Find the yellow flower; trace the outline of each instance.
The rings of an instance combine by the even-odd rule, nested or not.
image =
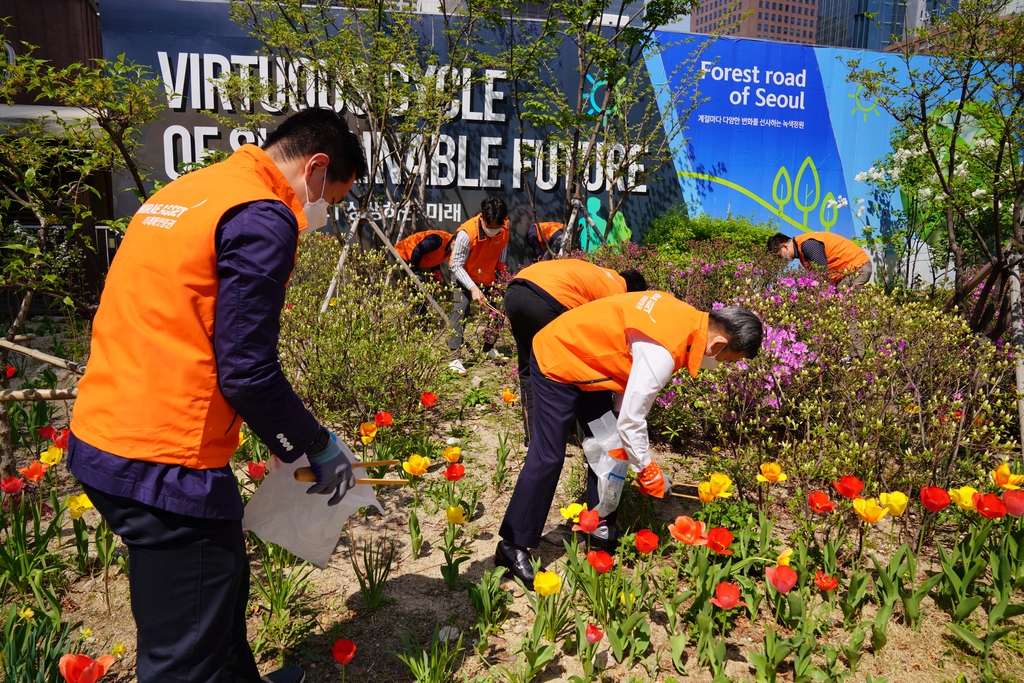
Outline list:
[[[920,414],[920,408],[917,404],[912,404],[905,407],[905,412],[909,414]]]
[[[867,522],[872,524],[877,522],[889,513],[885,507],[880,506],[875,498],[865,499],[861,498],[853,499],[853,506],[856,513],[862,519]]]
[[[19,611],[19,616],[24,620],[29,620],[33,619],[35,612],[29,607],[25,607],[20,613]]]
[[[781,471],[781,466],[776,462],[762,464],[760,467],[760,474],[756,476],[757,481],[764,483],[768,482],[777,483],[787,480],[788,476]]]
[[[91,637],[93,633],[91,628],[86,628],[81,630],[81,638],[84,639]]]
[[[535,576],[534,583],[534,588],[539,595],[544,596],[548,596],[556,594],[560,591],[562,581],[557,573],[548,571],[541,571]]]
[[[337,304],[337,299],[332,297],[330,300],[328,305],[331,307],[335,307]]]
[[[620,591],[620,602],[624,608],[628,609],[632,608],[636,601],[636,596],[631,592],[627,595],[624,591]]]
[[[790,560],[794,550],[790,547],[785,547],[778,556],[777,561],[777,566],[790,566]]]
[[[69,496],[66,503],[71,519],[75,520],[79,519],[86,510],[94,508],[86,493],[77,495]]]
[[[413,476],[421,476],[426,473],[430,465],[430,459],[417,454],[413,454],[403,464],[403,468],[405,472]]]
[[[466,520],[464,509],[460,506],[446,508],[446,515],[447,521],[451,524],[463,524]]]
[[[973,511],[975,508],[973,497],[977,490],[969,486],[964,486],[957,489],[950,489],[948,492],[952,500],[964,511]]]
[[[712,452],[713,453],[717,453],[721,451],[721,449],[719,446],[715,446],[711,448]]]
[[[39,458],[40,462],[49,466],[53,466],[62,460],[63,454],[63,450],[55,446],[50,446],[47,450],[41,453]]]
[[[502,392],[502,397],[503,401],[507,404],[511,404],[517,400],[517,395],[513,391],[508,388],[504,388]]]
[[[360,438],[363,444],[367,445],[372,442],[377,432],[378,428],[375,422],[365,422],[360,425],[359,433],[360,431]]]
[[[122,657],[126,651],[126,647],[120,643],[116,643],[113,647],[110,652],[111,655],[118,658]]]
[[[716,472],[711,475],[710,480],[710,491],[713,496],[724,498],[732,496],[731,488],[733,483],[730,477],[724,473]]]
[[[456,446],[450,446],[445,449],[444,454],[444,459],[450,463],[454,463],[458,462],[461,456],[461,451],[460,447]]]
[[[1008,463],[1004,462],[990,473],[995,484],[1004,489],[1011,490],[1016,490],[1021,488],[1020,484],[1024,483],[1024,475],[1015,475],[1011,473]]]
[[[881,505],[885,507],[890,515],[897,517],[903,515],[908,504],[908,497],[902,492],[896,491],[891,493],[883,493],[879,496]]]
[[[705,481],[698,484],[698,497],[702,503],[709,503],[713,501],[715,497],[711,490],[711,482]]]
[[[568,520],[572,520],[575,524],[579,522],[579,516],[581,512],[586,510],[587,508],[586,504],[572,503],[568,507],[560,508],[560,512],[563,517]]]

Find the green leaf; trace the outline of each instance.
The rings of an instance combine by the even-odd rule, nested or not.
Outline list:
[[[958,624],[962,622],[982,603],[984,598],[980,596],[965,598],[960,602],[951,616],[953,622]]]
[[[682,675],[688,675],[684,667],[682,658],[684,654],[688,641],[688,637],[685,632],[674,635],[669,639],[673,664],[678,673]]]
[[[972,647],[979,653],[985,653],[985,643],[979,638],[964,627],[954,623],[947,623],[946,626],[956,634],[960,638]]]

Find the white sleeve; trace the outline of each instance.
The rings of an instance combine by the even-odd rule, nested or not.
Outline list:
[[[470,253],[470,238],[464,231],[458,231],[454,240],[449,266],[451,273],[455,280],[468,290],[473,288],[475,284],[464,267]]]
[[[667,385],[675,371],[675,362],[669,350],[640,333],[628,333],[632,358],[632,365],[627,384],[621,398],[621,406],[617,422],[617,430],[632,466],[640,471],[651,462],[646,416],[660,392]]]

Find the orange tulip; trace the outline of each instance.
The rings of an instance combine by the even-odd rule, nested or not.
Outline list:
[[[21,468],[18,470],[25,479],[32,482],[39,482],[45,475],[49,466],[35,459],[27,468]]]
[[[450,446],[445,449],[443,456],[448,463],[454,463],[458,462],[461,456],[461,451],[460,447],[456,446]]]
[[[363,444],[367,445],[373,440],[376,435],[378,428],[377,424],[374,422],[363,422],[360,427],[360,437]]]
[[[503,401],[507,404],[511,404],[517,400],[517,395],[513,391],[508,388],[504,388],[502,392],[502,397]]]
[[[674,524],[670,524],[668,528],[672,536],[685,544],[693,546],[703,546],[707,544],[707,539],[705,535],[706,525],[702,522],[698,522],[687,516],[678,516]]]
[[[105,674],[111,665],[116,661],[114,657],[109,655],[104,655],[95,660],[83,654],[64,654],[59,661],[59,671],[67,683],[94,683]]]
[[[756,478],[758,482],[765,483],[778,483],[788,480],[788,475],[782,473],[781,466],[776,462],[771,462],[760,465],[760,473]]]
[[[1009,490],[1016,490],[1021,488],[1020,484],[1024,483],[1024,475],[1015,475],[1011,473],[1008,463],[1002,462],[995,470],[991,472],[991,476],[995,484],[1004,489]]]

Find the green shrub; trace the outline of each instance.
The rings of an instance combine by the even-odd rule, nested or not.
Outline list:
[[[721,240],[728,249],[719,255],[725,257],[746,256],[754,252],[765,250],[767,241],[779,228],[773,222],[759,223],[750,218],[728,215],[723,218],[702,214],[691,218],[684,207],[676,207],[654,220],[650,229],[644,236],[643,245],[655,248],[666,258],[677,261],[684,255],[692,251],[694,242],[703,242],[711,240]]]

